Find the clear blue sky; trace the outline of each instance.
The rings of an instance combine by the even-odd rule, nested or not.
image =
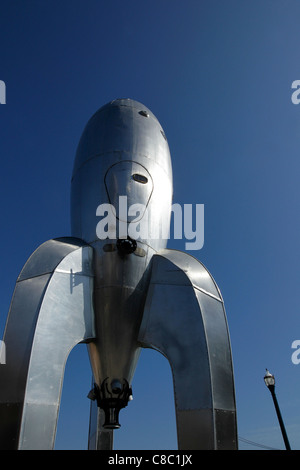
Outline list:
[[[82,130],[90,116],[102,105],[115,98],[129,97],[142,102],[158,117],[167,135],[172,156],[174,179],[174,203],[205,204],[205,243],[203,249],[191,253],[205,264],[216,280],[224,297],[231,337],[235,374],[239,437],[268,446],[284,448],[271,397],[263,382],[266,366],[277,378],[276,392],[292,448],[300,450],[300,367],[291,362],[291,343],[300,338],[299,289],[299,243],[300,107],[291,102],[291,83],[300,78],[299,38],[300,3],[296,0],[186,0],[117,1],[87,0],[2,0],[0,7],[0,79],[5,81],[7,89],[7,104],[0,107],[0,192],[1,218],[0,323],[3,330],[16,278],[30,254],[45,240],[70,234],[69,193],[73,159]],[[171,375],[167,360],[154,351],[143,351],[133,383],[134,400],[120,414],[121,429],[115,433],[115,449],[177,449]],[[91,374],[84,344],[72,351],[67,367],[56,445],[57,449],[86,449],[89,415],[89,401],[86,396],[90,388]],[[170,241],[168,247],[184,250],[184,241]],[[241,441],[240,449],[255,449]]]

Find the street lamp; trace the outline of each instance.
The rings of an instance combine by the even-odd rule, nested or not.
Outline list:
[[[281,430],[286,449],[287,450],[291,450],[290,446],[286,432],[284,425],[279,407],[275,393],[275,378],[266,368],[266,373],[264,377],[264,380],[266,385],[270,391],[272,396],[277,415]]]

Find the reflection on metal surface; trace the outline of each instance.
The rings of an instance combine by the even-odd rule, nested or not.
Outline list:
[[[171,250],[164,250],[152,257],[152,273],[139,335],[139,339],[143,347],[149,347],[158,350],[169,360],[173,375],[178,438],[180,449],[237,449],[235,405],[231,353],[226,317],[223,302],[220,296],[212,296],[202,292],[200,287],[204,285],[208,293],[216,293],[216,285],[208,271],[194,258],[184,253]],[[202,272],[202,276],[197,276],[198,272]]]
[[[105,244],[103,247],[103,251],[108,252],[112,252],[116,250],[117,249],[116,244],[110,243],[109,244]]]
[[[120,427],[119,412],[132,399],[132,383],[141,348],[152,348],[161,352],[170,362],[173,374],[178,441],[179,449],[237,449],[236,417],[231,352],[223,299],[215,282],[204,266],[196,259],[185,253],[166,249],[166,238],[157,236],[158,230],[170,224],[173,187],[171,160],[167,140],[156,117],[142,104],[132,100],[113,100],[98,110],[87,123],[79,143],[74,164],[71,193],[71,211],[72,237],[49,241],[39,247],[28,260],[18,278],[3,338],[7,349],[7,364],[0,369],[0,446],[4,449],[50,449],[54,446],[56,426],[65,363],[72,348],[81,341],[87,344],[92,372],[92,389],[88,395],[91,400],[88,449],[111,449],[113,445],[113,430]],[[112,239],[99,239],[96,234],[98,206],[112,204],[122,226]],[[138,228],[140,220],[145,220],[147,211],[148,233],[137,240],[124,233],[122,225],[132,224]],[[122,204],[126,198],[128,205],[141,204],[148,210],[140,212],[139,217],[129,218]]]
[[[0,449],[51,449],[54,444],[61,389],[65,363],[71,349],[80,342],[88,342],[94,335],[94,318],[92,301],[93,283],[92,258],[92,248],[75,238],[51,240],[40,246],[26,263],[18,279],[12,301],[4,335],[8,358],[7,363],[0,371],[1,386],[0,391]],[[47,422],[47,426],[42,425]]]

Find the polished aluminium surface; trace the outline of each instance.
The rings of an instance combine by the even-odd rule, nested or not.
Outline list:
[[[172,196],[172,171],[170,154],[165,133],[155,116],[142,103],[124,99],[112,101],[98,110],[87,123],[79,143],[73,170],[71,196],[72,238],[48,241],[40,247],[27,262],[17,282],[4,338],[10,345],[7,350],[9,367],[3,376],[0,368],[0,380],[8,379],[0,398],[3,422],[0,426],[0,445],[4,448],[36,449],[53,447],[64,365],[70,350],[79,342],[87,342],[95,387],[88,393],[91,401],[88,449],[111,449],[113,445],[113,429],[117,420],[109,422],[101,407],[107,398],[99,397],[99,390],[106,390],[116,404],[126,383],[130,390],[141,347],[156,349],[166,356],[172,368],[179,449],[237,449],[235,406],[231,352],[224,305],[220,292],[213,279],[201,263],[187,254],[166,249],[167,241],[164,230],[170,223]],[[124,251],[124,227],[137,229],[146,220],[148,232],[139,238],[131,251]],[[113,205],[117,220],[108,223],[109,238],[99,237],[98,229],[105,203]],[[128,206],[142,203],[143,211],[125,216],[123,202],[125,197]],[[110,403],[109,414],[115,418],[115,410]]]
[[[169,360],[173,371],[176,405],[178,440],[180,448],[233,448],[237,447],[234,392],[231,353],[224,306],[217,286],[203,266],[196,260],[183,253],[162,252],[166,246],[166,241],[152,232],[158,228],[170,223],[170,212],[172,197],[172,173],[170,153],[165,135],[159,123],[152,113],[140,103],[130,100],[116,100],[102,108],[91,118],[84,131],[79,146],[74,166],[72,195],[73,201],[72,218],[73,236],[81,237],[94,247],[96,253],[95,292],[96,331],[97,341],[89,343],[90,355],[95,380],[99,385],[105,377],[132,380],[137,361],[140,346],[158,348]],[[147,208],[148,238],[138,240],[138,246],[146,256],[140,258],[133,253],[121,259],[117,251],[103,250],[108,242],[95,239],[95,226],[97,219],[90,214],[91,208],[107,202],[113,204],[117,214],[119,197],[126,195],[128,204],[141,203]],[[104,175],[104,185],[91,177],[94,173]],[[138,173],[146,183],[141,184],[133,178]],[[169,259],[169,269],[165,270],[163,260]],[[142,211],[136,220],[140,222],[146,214]],[[82,196],[88,185],[89,189],[88,195]],[[143,321],[140,333],[136,328]],[[185,359],[177,360],[184,353]],[[161,347],[160,339],[166,347]],[[117,241],[111,240],[112,245]]]
[[[200,262],[188,254],[173,250],[162,250],[152,258],[152,272],[139,337],[142,347],[157,349],[169,360],[173,377],[178,443],[180,449],[237,449],[237,433],[231,351],[224,305],[219,289],[210,274]]]
[[[98,386],[107,378],[131,383],[139,355],[140,349],[137,339],[149,277],[149,263],[153,254],[158,250],[165,247],[167,240],[154,235],[153,231],[164,224],[169,225],[172,199],[172,173],[169,147],[161,126],[155,116],[143,104],[130,100],[115,100],[97,111],[86,125],[79,143],[74,165],[71,196],[72,236],[82,238],[94,248],[95,258],[95,288],[94,292],[96,339],[89,344],[89,353],[95,381]],[[119,212],[119,198],[126,196],[128,208],[136,202],[148,209],[134,216],[127,217],[128,224],[138,224],[147,216],[148,237],[137,241],[138,249],[132,254],[122,258],[116,248],[117,239],[121,237],[117,225],[116,239],[99,240],[95,232],[100,219],[97,215],[98,206],[104,204],[112,204],[119,220],[124,221],[124,217]]]
[[[96,401],[91,401],[90,414],[89,430],[88,445],[88,450],[109,450],[113,449],[114,430],[110,429],[105,429],[103,426],[105,420],[104,411],[98,407]]]
[[[94,321],[92,300],[93,284],[92,259],[92,248],[75,238],[64,238],[49,241],[40,246],[28,260],[18,278],[14,292],[3,338],[6,346],[7,360],[5,366],[0,368],[0,449],[53,449],[57,418],[65,364],[70,351],[77,343],[89,341],[94,335]]]

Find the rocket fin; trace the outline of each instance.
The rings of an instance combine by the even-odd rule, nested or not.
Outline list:
[[[2,449],[52,449],[54,445],[65,363],[72,348],[79,343],[88,341],[94,337],[94,321],[92,297],[93,287],[92,248],[79,239],[69,237],[50,240],[41,245],[28,259],[17,280],[10,308],[3,339],[6,349],[6,364],[0,366],[0,443]]]
[[[223,300],[215,281],[203,265],[195,258],[185,253],[174,250],[163,250],[152,257],[152,273],[146,300],[143,318],[139,334],[139,341],[142,347],[158,350],[168,359],[172,371],[174,388],[178,443],[178,449],[237,449],[236,411],[231,348]]]

